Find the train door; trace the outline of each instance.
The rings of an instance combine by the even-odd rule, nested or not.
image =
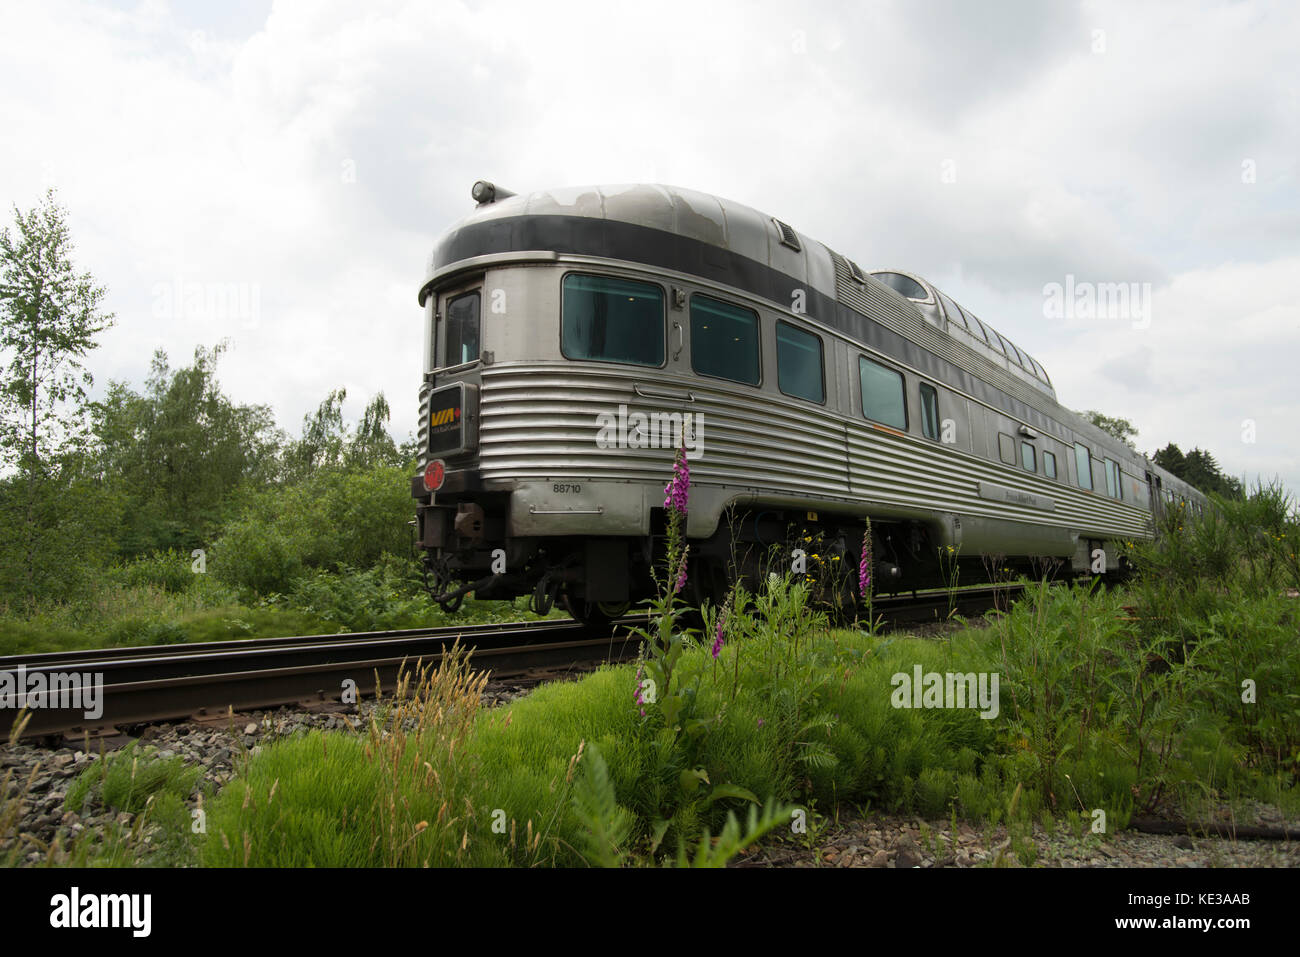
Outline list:
[[[435,348],[433,365],[435,370],[448,372],[480,361],[482,345],[482,293],[480,281],[439,293],[435,316],[434,340]]]
[[[472,282],[464,282],[438,292],[434,306],[431,342],[430,370],[421,397],[421,428],[419,438],[428,459],[452,459],[472,452],[477,446],[478,392],[482,359],[482,278],[477,276]]]
[[[1146,476],[1149,492],[1150,507],[1153,515],[1160,515],[1162,499],[1161,490],[1161,478],[1147,470]]]

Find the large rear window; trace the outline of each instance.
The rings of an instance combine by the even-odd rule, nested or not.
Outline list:
[[[662,289],[658,285],[604,276],[569,274],[563,280],[562,325],[562,351],[566,358],[657,366],[663,366],[665,357],[664,314],[664,298]]]
[[[446,366],[452,366],[477,360],[480,352],[480,299],[478,291],[452,299],[447,306],[447,343]]]

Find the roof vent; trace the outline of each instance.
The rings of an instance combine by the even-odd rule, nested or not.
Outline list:
[[[866,275],[854,261],[846,259],[849,270],[854,281],[861,285],[866,286]]]
[[[797,235],[793,229],[787,224],[773,217],[772,221],[776,226],[780,235],[780,243],[795,251],[801,251],[801,246]]]

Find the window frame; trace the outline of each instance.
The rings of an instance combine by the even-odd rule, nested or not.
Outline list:
[[[814,404],[825,406],[827,402],[825,348],[825,343],[821,336],[813,330],[804,328],[785,319],[778,319],[774,326],[774,343],[776,355],[777,375],[777,390],[788,397],[810,402]],[[787,392],[781,385],[780,338],[780,326],[786,326],[798,332],[811,336],[817,341],[821,376],[821,399],[817,400],[793,393]]]
[[[454,303],[471,296],[475,297],[477,301],[476,327],[477,337],[477,355],[470,359],[459,360],[441,368],[449,369],[472,364],[481,360],[483,349],[483,286],[477,283],[475,285],[452,291],[444,295],[443,326],[441,338],[445,356],[450,357],[451,308]]]
[[[1015,440],[1011,435],[1002,432],[998,432],[998,454],[999,460],[1004,464],[1014,466],[1017,464],[1017,460]],[[1002,439],[1006,439],[1009,444],[1010,454],[1009,458],[1003,454],[1004,444]]]
[[[1107,495],[1117,500],[1123,500],[1122,487],[1122,470],[1118,462],[1105,456],[1103,460],[1107,483]]]
[[[1022,439],[1020,443],[1020,460],[1021,468],[1033,474],[1038,474],[1038,450],[1032,443],[1027,440]],[[1033,461],[1033,467],[1025,465],[1025,453],[1027,449]]]
[[[886,270],[870,274],[879,282],[909,301],[926,304],[933,302],[933,296],[922,284],[915,279],[903,273],[892,270]],[[919,298],[908,294],[880,277],[883,276],[897,276],[913,284],[923,292],[924,296]]]
[[[962,307],[954,302],[957,313],[957,319],[956,324],[960,326],[964,331],[971,332],[968,318]],[[949,317],[950,324],[952,324],[952,317]]]
[[[1043,465],[1043,474],[1050,479],[1057,480],[1059,473],[1057,469],[1056,456],[1054,452],[1045,449],[1042,451]],[[1047,470],[1047,464],[1049,460],[1052,464],[1052,470],[1050,475]]]
[[[901,432],[910,432],[910,415],[907,399],[907,378],[903,371],[863,353],[859,353],[859,378],[858,382],[859,400],[859,408],[863,418],[867,421]],[[897,375],[899,379],[904,423],[901,427],[891,423],[867,415],[865,407],[865,395],[862,389],[862,364],[865,360],[879,368]]]
[[[666,369],[670,361],[670,353],[668,345],[669,329],[668,313],[669,309],[669,293],[661,283],[641,278],[634,278],[614,272],[596,272],[576,269],[563,272],[560,278],[559,301],[560,311],[558,329],[560,353],[564,359],[574,362],[595,362],[627,366],[644,369]],[[630,362],[626,360],[570,356],[565,349],[565,334],[564,309],[565,283],[570,276],[617,280],[655,287],[659,291],[663,324],[662,359],[658,365]]]
[[[691,331],[690,366],[692,373],[699,376],[761,389],[764,379],[764,369],[762,339],[763,324],[761,314],[756,310],[698,291],[691,293],[688,299],[686,321]],[[693,304],[697,298],[703,299],[748,313],[754,317],[754,333],[756,348],[757,381],[751,382],[699,371],[695,364],[695,337]],[[823,397],[826,391],[823,382]],[[824,377],[824,356],[823,358],[823,379]]]
[[[1023,368],[1022,364],[1015,346],[1007,339],[999,333],[996,333],[1002,344],[1002,352],[1010,361]]]
[[[971,314],[969,318],[977,325],[979,334],[985,344],[991,347],[989,328],[975,315]]]
[[[1089,448],[1082,443],[1075,442],[1074,447],[1076,471],[1076,483],[1079,488],[1088,491],[1095,491],[1095,484],[1091,469],[1093,457]],[[1086,456],[1087,467],[1086,471],[1082,468],[1079,459],[1080,451]],[[1086,473],[1087,485],[1083,485],[1083,478]]]
[[[963,315],[960,306],[950,297],[946,293],[938,292],[938,298],[942,305],[945,317],[950,323],[954,321],[960,324],[964,325]],[[958,318],[954,320],[949,313],[956,312]]]
[[[918,398],[920,406],[921,426],[921,432],[922,436],[933,441],[940,441],[941,429],[941,418],[938,389],[934,384],[918,379]],[[926,402],[925,398],[926,390],[933,396],[933,402],[934,414],[933,418],[934,434],[929,434],[926,429]]]

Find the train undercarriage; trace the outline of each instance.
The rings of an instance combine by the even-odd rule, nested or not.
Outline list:
[[[420,508],[418,526],[428,589],[445,610],[454,611],[468,593],[487,600],[530,596],[530,609],[544,615],[557,605],[578,620],[596,625],[618,617],[656,593],[655,572],[664,573],[668,515],[664,509],[652,509],[649,535],[636,536],[507,537],[504,500],[482,495],[473,501]],[[790,573],[809,584],[816,604],[851,618],[860,601],[860,569],[866,524],[859,516],[756,506],[727,510],[711,537],[689,540],[687,583],[681,596],[688,605],[721,604],[738,581],[753,593],[771,573]],[[872,522],[870,587],[875,595],[892,595],[920,590],[1011,580],[1023,574],[1038,579],[1071,573],[1070,558],[967,553],[941,544],[939,530],[923,521],[890,519]]]

